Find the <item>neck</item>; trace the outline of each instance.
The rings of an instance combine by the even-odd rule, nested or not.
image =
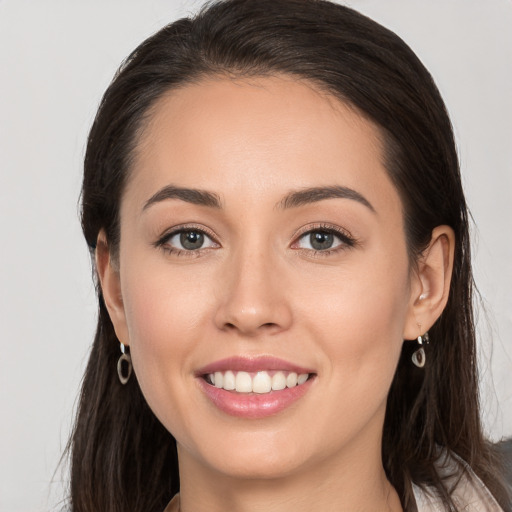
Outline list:
[[[361,512],[378,510],[384,512],[401,512],[402,508],[397,494],[387,479],[381,461],[379,442],[376,447],[364,446],[350,454],[335,454],[319,463],[313,461],[298,471],[278,478],[244,478],[216,473],[194,458],[189,457],[180,450],[180,512],[224,512],[231,509],[240,512],[309,512],[313,510],[321,510],[325,512],[338,512],[342,511]]]

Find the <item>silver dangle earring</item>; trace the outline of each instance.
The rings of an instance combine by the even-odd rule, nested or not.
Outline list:
[[[422,335],[418,336],[417,341],[419,348],[413,353],[411,358],[414,365],[420,368],[424,368],[426,361],[426,356],[424,348],[429,342],[429,336],[427,331],[422,337]]]
[[[132,364],[131,357],[126,346],[122,343],[120,343],[120,348],[122,353],[118,360],[117,365],[117,370],[119,379],[121,384],[125,385],[129,380],[133,370]]]

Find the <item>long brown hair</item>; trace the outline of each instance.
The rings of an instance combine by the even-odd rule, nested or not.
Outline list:
[[[431,76],[413,52],[397,35],[351,9],[322,0],[227,0],[208,4],[196,17],[177,20],[142,43],[123,63],[103,98],[89,136],[85,160],[82,196],[82,227],[92,255],[100,229],[104,229],[112,252],[116,253],[119,241],[119,207],[137,141],[154,104],[167,91],[210,75],[247,76],[286,74],[306,80],[354,107],[380,128],[385,148],[385,166],[402,199],[411,265],[429,242],[433,228],[446,223],[453,228],[457,241],[450,295],[445,311],[431,330],[425,369],[418,369],[410,363],[411,344],[405,343],[388,398],[381,455],[387,475],[406,509],[413,503],[412,484],[433,486],[442,497],[447,510],[455,510],[450,494],[434,468],[440,448],[467,461],[505,509],[509,506],[504,485],[499,482],[497,464],[491,448],[482,436],[478,400],[478,388],[472,303],[473,283],[470,261],[467,208],[461,184],[458,160],[451,125],[444,104]],[[84,379],[75,427],[70,443],[71,459],[71,504],[73,512],[162,511],[171,497],[180,489],[175,440],[154,416],[142,395],[135,375],[125,387],[119,383],[116,371],[119,346],[98,285],[98,327]]]

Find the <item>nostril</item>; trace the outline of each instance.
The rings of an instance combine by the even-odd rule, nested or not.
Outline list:
[[[275,329],[279,325],[273,322],[268,322],[262,324],[255,328],[257,329],[255,330],[260,329],[266,330]],[[230,322],[226,322],[224,325],[224,329],[229,331],[234,330],[240,330],[240,328],[234,323]]]

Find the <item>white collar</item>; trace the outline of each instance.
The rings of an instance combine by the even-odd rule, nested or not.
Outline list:
[[[440,476],[448,489],[453,489],[451,496],[453,501],[456,506],[458,511],[465,512],[504,512],[496,500],[484,484],[468,465],[456,455],[449,456],[441,456],[437,465],[437,469]],[[416,502],[418,512],[443,512],[446,510],[440,498],[432,488],[423,489],[413,483],[413,491]]]

